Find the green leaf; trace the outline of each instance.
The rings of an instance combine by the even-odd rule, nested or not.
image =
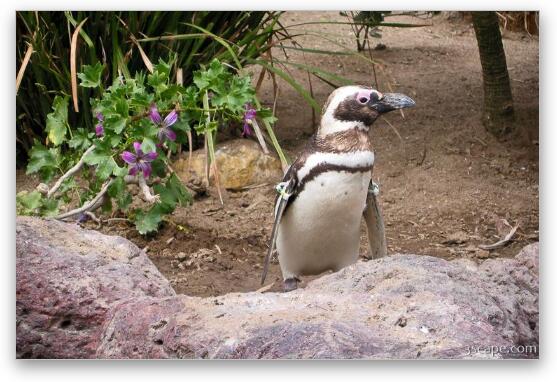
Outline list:
[[[96,174],[99,180],[105,180],[113,174],[114,170],[118,169],[118,165],[112,157],[108,157],[107,159],[102,161],[97,165]]]
[[[30,157],[27,168],[26,174],[39,173],[44,181],[49,181],[57,170],[61,161],[60,151],[59,148],[52,148],[48,149],[35,139],[35,143],[30,152]]]
[[[166,158],[163,154],[162,159],[160,155],[155,161],[151,162],[152,168],[152,176],[157,176],[161,178],[164,178],[167,174],[167,166],[163,159],[167,159]]]
[[[170,73],[170,65],[161,59],[160,58],[158,64],[154,65],[154,69],[153,73],[148,75],[147,79],[147,83],[152,87],[157,91],[155,92],[159,94],[163,92],[168,88],[168,84]]]
[[[213,90],[218,87],[219,83],[224,83],[228,79],[229,75],[226,71],[225,67],[216,59],[211,62],[208,70],[195,71],[193,80],[196,86],[201,90],[212,88]]]
[[[140,234],[144,235],[157,230],[159,225],[162,220],[163,215],[167,214],[168,210],[160,204],[155,204],[149,211],[145,212],[141,210],[136,210],[135,222],[136,228]]]
[[[158,184],[153,187],[156,193],[160,195],[160,202],[153,206],[150,210],[146,212],[139,210],[136,213],[135,220],[136,228],[141,234],[145,234],[157,230],[163,216],[172,212],[177,205],[186,205],[193,199],[189,193],[184,187],[176,175],[172,174],[167,181],[165,185]]]
[[[96,165],[106,160],[111,157],[110,153],[106,151],[99,147],[96,147],[93,151],[89,152],[83,159],[86,164],[91,165]]]
[[[273,115],[270,115],[267,117],[260,118],[264,121],[271,125],[273,125],[277,120],[278,122],[278,118]]]
[[[117,134],[121,134],[125,127],[126,127],[127,119],[119,115],[112,115],[112,116],[105,118],[104,126],[106,130],[113,131]]]
[[[170,85],[168,88],[161,93],[161,98],[167,100],[172,99],[178,95],[183,94],[185,90],[182,86],[178,85]]]
[[[129,108],[128,103],[126,99],[117,99],[115,103],[115,109],[118,114],[125,119],[129,116]]]
[[[59,205],[60,201],[57,199],[48,199],[44,198],[46,199],[42,199],[41,214],[43,216],[52,217],[50,216],[55,216],[59,214]]]
[[[63,181],[60,187],[57,192],[57,194],[63,194],[74,188],[78,187],[78,185],[75,179],[75,176],[70,176]]]
[[[118,146],[122,139],[122,136],[120,135],[113,135],[109,137],[109,142],[112,148]]]
[[[18,213],[27,215],[36,213],[41,205],[42,194],[35,190],[31,192],[23,191],[16,195],[16,205]]]
[[[131,204],[132,198],[130,193],[126,191],[126,184],[123,178],[124,177],[120,177],[115,179],[115,180],[108,189],[108,195],[116,200],[118,207],[119,208],[124,211],[127,210],[128,206]]]
[[[81,81],[80,86],[88,88],[95,88],[100,86],[101,82],[101,76],[105,66],[99,62],[94,65],[83,65],[83,71],[77,75]]]
[[[119,195],[119,197],[117,199],[118,208],[119,208],[124,211],[126,211],[129,207],[132,201],[132,197],[131,194],[127,193],[126,193]]]
[[[125,175],[127,172],[125,168],[120,168],[114,159],[111,151],[105,149],[98,147],[83,158],[84,162],[89,165],[97,165],[96,171],[96,175],[98,180],[103,181],[112,175],[119,176]]]
[[[16,195],[16,209],[18,214],[26,215],[30,215],[53,216],[58,214],[59,200],[57,199],[50,199],[44,198],[42,194],[35,190],[31,192],[23,191]]]
[[[147,153],[156,151],[156,144],[151,138],[145,137],[141,145],[141,150],[144,152],[142,153]]]
[[[199,98],[199,92],[196,86],[188,86],[182,96],[184,105],[186,105],[190,107],[195,107]]]
[[[113,170],[113,172],[114,176],[118,177],[122,177],[128,174],[129,171],[128,168],[124,167],[119,167],[117,164],[116,166]]]
[[[64,142],[67,129],[68,106],[69,100],[69,96],[57,96],[54,99],[52,107],[53,111],[47,115],[46,128],[50,142],[57,146]]]
[[[73,134],[73,136],[68,143],[69,147],[74,149],[81,150],[86,150],[91,144],[91,139],[95,133],[89,132],[82,128],[78,128]]]
[[[211,104],[215,106],[226,106],[233,111],[237,113],[242,112],[245,104],[252,101],[255,92],[251,85],[251,81],[249,77],[240,77],[234,76],[227,82],[228,88],[222,89],[217,89],[218,93],[211,98]]]
[[[192,196],[183,185],[177,176],[173,173],[167,181],[165,185],[157,184],[153,187],[155,192],[160,195],[160,203],[165,204],[173,210],[177,205],[184,206],[188,205],[192,200]]]
[[[168,78],[170,74],[171,67],[170,63],[165,62],[162,58],[159,58],[159,59],[158,63],[154,65],[154,72],[159,73],[162,75],[166,76]]]
[[[141,122],[141,128],[136,130],[138,134],[137,139],[134,140],[140,141],[142,136],[143,137],[147,137],[153,140],[157,139],[157,135],[159,131],[159,127],[153,124],[150,120],[146,121],[145,120]]]
[[[150,93],[141,92],[137,92],[132,95],[130,101],[130,107],[135,108],[141,109],[142,108],[147,108],[154,100],[154,96]]]
[[[107,190],[107,194],[111,197],[113,198],[117,198],[119,194],[123,193],[125,192],[126,184],[124,179],[122,178],[116,178],[112,183]]]
[[[174,125],[172,125],[172,130],[177,131],[186,132],[190,130],[191,128],[188,121],[180,117]],[[186,113],[182,113],[182,115],[184,114]]]

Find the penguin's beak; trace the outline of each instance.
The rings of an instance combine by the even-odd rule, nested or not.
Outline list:
[[[397,93],[383,93],[383,98],[382,98],[374,104],[370,106],[381,114],[386,113],[393,110],[412,107],[415,106],[415,101],[409,97],[403,94]]]

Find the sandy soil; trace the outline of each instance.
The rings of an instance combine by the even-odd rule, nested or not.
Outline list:
[[[506,142],[498,142],[486,133],[481,125],[482,95],[481,70],[473,28],[468,21],[448,21],[440,15],[426,21],[430,26],[412,29],[383,28],[381,40],[374,39],[371,44],[383,43],[386,49],[372,51],[373,58],[383,65],[376,70],[379,90],[406,93],[416,100],[418,106],[402,115],[392,113],[386,116],[394,129],[383,120],[377,121],[372,134],[376,156],[374,178],[381,186],[380,200],[386,223],[389,251],[430,255],[449,259],[466,258],[481,261],[488,257],[511,256],[528,243],[538,240],[539,229],[538,172],[538,81],[539,55],[537,38],[517,33],[506,33],[504,43],[512,84],[519,129],[516,135]],[[224,207],[212,196],[200,198],[190,207],[177,210],[156,236],[142,237],[124,223],[116,223],[102,228],[103,232],[125,236],[141,247],[148,247],[148,255],[173,284],[177,292],[201,296],[257,290],[271,228],[274,193],[270,185],[242,192],[230,193]],[[280,94],[276,112],[279,119],[275,132],[292,159],[314,131],[311,109],[296,92],[279,80]],[[349,78],[358,83],[375,86],[372,66],[356,57],[311,54],[289,51],[289,60],[316,66]],[[307,25],[298,30],[313,31],[334,41],[355,48],[355,43],[349,25]],[[512,244],[492,252],[478,251],[477,244],[490,244],[499,240],[505,232],[498,227],[502,218],[519,227]],[[336,12],[289,12],[282,18],[285,25],[305,21],[346,20]],[[338,48],[331,42],[313,36],[298,38],[303,47],[329,50]],[[314,78],[312,85],[316,99],[322,104],[333,88]],[[267,105],[272,106],[273,98],[272,80],[266,78],[259,93]],[[280,269],[274,262],[266,282],[274,282],[272,290],[280,290]],[[307,74],[290,68],[290,72],[301,81],[306,81]],[[30,181],[18,172],[18,188],[24,188]],[[362,226],[361,253],[367,252],[365,232]],[[419,22],[423,21],[400,16],[390,21]],[[283,53],[276,48],[273,55],[280,58]]]

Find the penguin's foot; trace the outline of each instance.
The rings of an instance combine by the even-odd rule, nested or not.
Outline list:
[[[295,278],[289,278],[284,280],[283,285],[284,292],[289,292],[294,290],[297,289],[297,284],[299,281],[298,279],[294,277]]]

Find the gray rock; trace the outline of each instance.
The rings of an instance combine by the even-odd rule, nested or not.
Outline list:
[[[175,295],[145,256],[123,239],[110,237],[64,224],[33,219],[18,219],[18,356],[26,357],[119,358],[274,358],[359,358],[374,359],[469,358],[536,358],[537,354],[508,354],[500,351],[492,355],[474,349],[518,345],[538,346],[538,244],[528,246],[514,259],[491,259],[476,267],[462,262],[451,262],[427,256],[395,255],[373,261],[357,263],[336,273],[324,276],[309,283],[306,288],[287,293],[233,293],[217,297],[201,298]],[[148,281],[142,279],[144,269],[150,269]],[[115,244],[121,249],[111,256]],[[63,323],[67,316],[70,324]]]
[[[78,225],[18,216],[16,224],[16,352],[17,358],[89,358],[94,356],[101,336],[101,326],[106,319],[107,312],[113,306],[129,299],[148,296],[160,298],[176,295],[171,286],[141,250],[124,238],[107,236],[95,231],[81,229]]]
[[[472,351],[473,347],[524,345],[537,345],[537,292],[533,287],[538,284],[535,269],[523,265],[537,261],[537,246],[528,247],[517,258],[491,262],[472,272],[459,264],[428,256],[396,255],[374,261],[360,262],[337,273],[325,276],[312,282],[305,288],[289,293],[258,293],[230,294],[214,298],[196,298],[180,296],[163,299],[145,298],[127,301],[114,309],[97,353],[100,358],[351,358],[388,359],[486,358],[486,354]],[[494,354],[494,358],[538,356],[534,354]],[[520,258],[527,250],[530,254],[527,261]],[[529,284],[525,290],[522,283],[526,279]]]

